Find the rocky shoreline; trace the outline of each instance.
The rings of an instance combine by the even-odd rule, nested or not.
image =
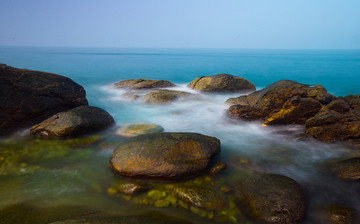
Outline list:
[[[308,202],[312,200],[306,189],[290,177],[253,170],[249,167],[237,175],[239,179],[230,184],[217,179],[220,173],[229,172],[230,167],[217,159],[221,151],[221,141],[214,136],[207,136],[200,133],[166,132],[159,126],[148,124],[135,125],[118,128],[118,142],[112,142],[114,149],[109,162],[110,169],[119,175],[129,178],[125,181],[121,180],[106,187],[106,193],[112,197],[119,197],[134,203],[160,208],[165,207],[173,207],[187,210],[204,218],[218,222],[243,223],[244,219],[248,223],[300,223],[308,216]],[[305,141],[315,139],[328,143],[340,142],[348,145],[356,150],[360,147],[360,95],[341,97],[336,97],[328,93],[326,89],[319,85],[307,85],[288,80],[282,80],[268,86],[261,90],[255,91],[255,86],[248,80],[227,74],[221,74],[212,76],[196,78],[187,86],[195,91],[211,94],[234,92],[243,95],[225,101],[230,108],[225,112],[229,119],[261,122],[265,128],[270,126],[296,124],[304,126]],[[65,142],[80,136],[95,136],[102,130],[108,130],[115,126],[115,121],[109,113],[100,108],[89,106],[84,88],[67,77],[54,74],[15,68],[0,63],[0,98],[3,103],[0,109],[0,119],[1,135],[6,136],[20,128],[26,128],[33,125],[28,134],[35,139]],[[124,80],[114,84],[115,87],[127,90],[124,97],[149,104],[167,104],[185,100],[203,100],[198,94],[170,89],[177,85],[165,80],[154,80],[138,79],[136,80]],[[329,203],[318,209],[320,216],[314,218],[319,223],[358,223],[356,208]],[[360,176],[360,158],[352,158],[337,163],[328,171],[343,181],[357,181]],[[83,223],[82,219],[77,220],[71,219],[68,223]],[[96,219],[88,218],[86,222],[97,223]],[[152,182],[153,178],[164,182]]]

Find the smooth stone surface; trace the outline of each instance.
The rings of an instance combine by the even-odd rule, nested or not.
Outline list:
[[[291,224],[298,223],[305,217],[305,201],[303,192],[301,186],[295,181],[290,178],[281,175],[271,174],[265,174],[248,178],[242,181],[235,187],[234,192],[240,206],[250,217],[259,222],[264,223],[274,223]]]
[[[142,177],[167,179],[174,178],[180,178],[196,174],[206,169],[209,162],[212,157],[220,152],[220,141],[216,138],[195,133],[177,133],[166,132],[160,133],[145,134],[122,141],[112,155],[110,159],[110,167],[116,172],[121,175],[129,177]]]
[[[53,138],[60,137],[71,137],[93,132],[106,128],[115,124],[113,117],[106,111],[100,108],[89,106],[81,106],[65,112],[61,112],[55,115],[35,126],[30,129],[30,135],[37,137]]]
[[[0,135],[9,134],[19,128],[35,124],[59,112],[83,105],[88,105],[84,88],[67,77],[55,74],[23,69],[14,68],[0,63]]]
[[[148,184],[144,183],[125,183],[121,184],[118,184],[115,189],[122,193],[131,195],[137,193],[145,191],[151,188],[152,187]]]
[[[221,161],[221,162],[216,163],[210,170],[209,172],[212,176],[213,175],[217,174],[225,169],[226,169],[227,165],[226,163]]]
[[[130,80],[125,80],[118,82],[114,84],[117,88],[139,89],[147,89],[158,88],[173,87],[176,85],[166,80],[161,80],[141,79],[128,79]]]
[[[194,96],[194,94],[182,91],[170,90],[161,89],[161,90],[152,91],[145,94],[142,98],[142,99],[145,103],[152,104],[165,104],[173,102],[183,98]]]
[[[303,84],[288,80],[282,80],[268,86],[261,90],[255,92],[246,96],[241,96],[237,98],[232,98],[226,101],[226,103],[231,104],[235,103],[237,105],[232,105],[227,112],[228,116],[235,119],[254,120],[258,119],[264,122],[264,124],[304,124],[306,120],[318,113],[323,106],[331,102],[335,97],[330,94],[328,94],[325,88],[319,85],[312,86]]]
[[[360,157],[355,157],[357,158],[353,158],[346,160],[344,160],[334,165],[331,170],[338,178],[343,179],[354,180],[356,181],[360,179]]]
[[[355,144],[360,147],[360,95],[351,95],[344,97],[339,97],[327,105],[322,108],[315,116],[311,118],[306,121],[306,133],[317,139],[327,142],[347,141]]]
[[[207,76],[203,76],[195,79],[191,82],[188,85],[188,87],[197,91],[204,92],[248,92],[255,91],[256,89],[254,85],[249,81],[243,78],[226,74],[216,74],[218,75]]]
[[[227,202],[220,192],[217,192],[216,190],[200,186],[194,185],[192,186],[178,186],[174,188],[174,191],[177,197],[189,203],[198,207],[203,208],[208,210],[221,211],[227,208]]]
[[[116,132],[117,135],[128,137],[132,137],[144,134],[161,132],[164,130],[161,126],[153,124],[128,124],[130,125],[126,125],[119,128]]]

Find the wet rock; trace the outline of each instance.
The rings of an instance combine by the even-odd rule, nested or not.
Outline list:
[[[315,219],[316,223],[323,224],[357,224],[358,222],[357,212],[355,209],[348,207],[343,206],[339,206],[333,205],[335,206],[328,206],[323,208],[316,212],[316,216]]]
[[[165,104],[173,102],[182,98],[184,98],[194,96],[194,94],[182,91],[169,90],[161,89],[163,90],[158,90],[149,92],[145,94],[142,98],[142,99],[145,103],[152,104]]]
[[[226,163],[221,161],[221,162],[216,163],[210,170],[209,173],[212,175],[214,175],[220,172],[225,169],[226,169],[227,165]]]
[[[311,118],[306,121],[306,133],[317,139],[327,142],[348,141],[356,144],[360,144],[360,95],[353,96],[351,95],[346,97],[339,97],[327,105],[322,108],[315,116]]]
[[[331,102],[335,97],[327,93],[326,89],[319,85],[312,86],[303,84],[288,80],[282,80],[268,86],[261,90],[255,92],[246,96],[242,96],[233,99],[229,99],[226,103],[230,104],[237,103],[228,109],[227,114],[230,118],[249,120],[254,120],[258,119],[262,121],[266,124],[304,124],[306,120],[318,113],[323,106]]]
[[[58,112],[65,111],[75,107],[88,104],[84,88],[70,79],[66,77],[50,73],[15,68],[0,63],[0,135],[9,134],[19,128],[34,124],[41,121]]]
[[[114,120],[110,114],[104,110],[96,107],[88,106],[81,106],[65,112],[61,112],[53,116],[39,124],[31,128],[30,135],[37,137],[53,138],[60,137],[72,137],[100,130],[108,127],[115,124]]]
[[[227,202],[220,192],[219,192],[214,189],[194,185],[190,186],[178,186],[174,188],[174,191],[177,197],[191,204],[204,209],[217,211],[221,211],[227,208]]]
[[[255,91],[256,89],[254,85],[252,83],[245,79],[240,77],[234,76],[227,74],[216,74],[218,75],[207,76],[203,76],[195,79],[191,82],[188,85],[189,88],[202,92],[248,92]]]
[[[305,212],[305,199],[300,185],[292,179],[281,175],[269,174],[260,175],[242,180],[234,189],[234,193],[241,208],[251,217],[257,221],[265,223],[290,223],[288,224],[299,223],[304,218]]]
[[[360,179],[360,157],[355,157],[357,158],[354,158],[342,161],[338,163],[333,166],[332,171],[338,178],[352,180],[356,180],[356,181]]]
[[[124,183],[122,184],[118,184],[116,187],[116,189],[120,192],[124,194],[128,194],[130,195],[141,192],[145,191],[152,188],[151,187],[149,184],[143,183]]]
[[[118,88],[138,89],[147,89],[158,88],[173,87],[176,85],[166,80],[160,80],[140,79],[128,79],[130,80],[125,80],[115,83],[115,86]]]
[[[131,125],[127,125],[123,126],[116,131],[116,134],[121,136],[132,137],[144,134],[161,132],[163,131],[163,127],[153,124],[129,124]]]
[[[216,138],[194,133],[156,133],[146,134],[131,138],[121,142],[117,149],[113,153],[110,159],[110,167],[115,171],[121,175],[130,177],[166,178],[164,179],[175,178],[180,178],[199,173],[206,168],[211,158],[220,152],[220,141]]]

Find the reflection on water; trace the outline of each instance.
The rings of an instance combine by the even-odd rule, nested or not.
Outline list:
[[[111,214],[119,217],[130,216],[145,217],[145,220],[153,220],[148,214],[157,214],[155,219],[177,223],[201,223],[219,214],[207,213],[203,215],[182,207],[177,201],[175,206],[171,206],[158,208],[149,202],[145,205],[136,202],[147,198],[136,197],[130,198],[109,192],[109,188],[119,181],[129,181],[112,173],[108,167],[108,160],[113,150],[122,139],[114,135],[115,130],[108,130],[103,133],[77,139],[63,140],[35,140],[22,136],[0,140],[0,220],[4,223],[46,223],[93,214]],[[119,125],[131,123],[151,123],[161,125],[166,131],[187,132],[196,132],[220,138],[222,145],[222,152],[216,160],[226,160],[229,169],[219,175],[211,178],[211,181],[218,182],[225,189],[230,189],[234,182],[254,173],[262,172],[283,174],[296,180],[307,190],[309,215],[305,223],[312,223],[313,210],[318,206],[331,203],[351,206],[359,210],[358,184],[335,179],[328,171],[333,163],[342,159],[359,156],[360,152],[352,150],[340,145],[329,145],[313,141],[308,142],[300,141],[302,131],[300,126],[264,127],[259,123],[235,121],[225,117],[224,113],[228,106],[223,104],[228,98],[238,96],[233,94],[201,94],[195,99],[183,100],[167,105],[146,105],[139,101],[132,101],[122,96],[124,91],[105,86],[100,88],[104,95],[98,100],[107,107]],[[239,211],[228,209],[226,214],[239,222],[243,218]],[[173,89],[195,93],[181,85]],[[163,189],[164,183],[151,183]],[[232,223],[234,219],[222,219],[217,220]],[[169,196],[169,189],[163,191]],[[243,222],[252,223],[244,218]]]

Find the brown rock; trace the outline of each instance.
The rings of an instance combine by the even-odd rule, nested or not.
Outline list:
[[[352,180],[356,180],[356,181],[360,179],[360,157],[355,157],[357,158],[354,158],[342,161],[338,163],[333,166],[332,171],[338,178]]]
[[[184,177],[196,174],[206,169],[211,158],[220,152],[220,141],[216,138],[194,133],[174,133],[165,132],[161,133],[156,133],[146,134],[131,138],[121,142],[117,149],[113,153],[110,159],[110,166],[113,170],[121,175],[129,177],[137,177],[160,178],[167,179]]]
[[[195,95],[187,92],[180,91],[170,90],[161,89],[163,90],[150,91],[152,92],[150,92],[145,94],[142,98],[142,99],[145,103],[154,104],[164,104],[173,102],[182,98],[193,96]]]
[[[226,169],[227,165],[226,163],[221,161],[221,162],[216,163],[210,170],[209,173],[212,175],[214,175],[220,172],[225,169]]]
[[[195,79],[191,82],[188,85],[189,88],[199,91],[204,92],[248,92],[255,91],[256,89],[254,85],[252,83],[245,79],[240,77],[234,76],[227,74],[216,74],[218,75],[214,75],[205,77],[203,76]]]
[[[136,193],[142,192],[150,189],[152,187],[148,184],[144,183],[123,183],[125,184],[120,184],[116,186],[116,189],[120,192],[124,194],[132,195]]]
[[[66,77],[54,74],[30,70],[14,68],[0,63],[0,135],[8,134],[19,128],[34,124],[41,121],[58,112],[68,110],[75,107],[88,104],[84,88],[70,79]]]
[[[115,86],[118,88],[138,89],[149,89],[156,88],[173,87],[176,85],[166,80],[160,80],[140,79],[128,79],[130,80],[125,80],[115,83]]]

